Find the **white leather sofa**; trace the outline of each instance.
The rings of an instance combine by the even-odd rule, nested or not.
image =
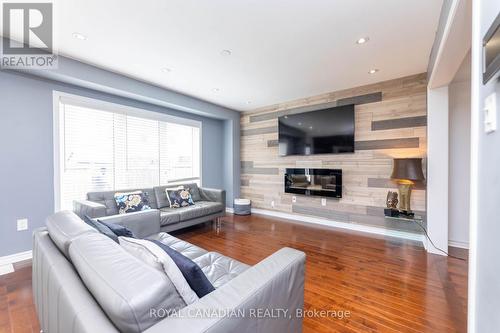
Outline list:
[[[302,332],[302,318],[296,315],[303,307],[305,253],[289,248],[283,248],[255,265],[250,266],[215,252],[210,252],[160,231],[160,224],[146,221],[128,225],[134,233],[141,233],[143,237],[159,240],[191,259],[201,268],[216,289],[193,303],[176,309],[175,315],[166,316],[162,310],[176,294],[168,277],[125,251],[122,246],[86,224],[74,212],[62,211],[47,218],[47,227],[34,231],[33,258],[33,294],[42,332],[58,333],[131,332],[161,333],[222,332]]]

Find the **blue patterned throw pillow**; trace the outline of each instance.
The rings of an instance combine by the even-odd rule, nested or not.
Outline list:
[[[147,192],[136,191],[138,192],[124,193],[115,193],[115,200],[118,206],[119,214],[123,214],[152,209],[149,205],[149,197]]]
[[[191,194],[188,189],[183,188],[181,189],[177,189],[173,190],[169,189],[166,189],[167,198],[168,198],[170,204],[170,208],[177,208],[186,207],[194,204]]]

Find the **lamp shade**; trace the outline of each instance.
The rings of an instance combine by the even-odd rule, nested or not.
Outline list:
[[[391,176],[392,179],[396,179],[416,181],[420,181],[425,179],[423,174],[422,165],[422,158],[403,158],[399,159],[394,159],[392,175]]]

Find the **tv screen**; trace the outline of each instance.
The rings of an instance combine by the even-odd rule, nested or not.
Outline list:
[[[279,138],[279,152],[280,156],[297,155],[331,154],[350,153],[354,152],[354,105],[346,105],[331,108],[283,116],[278,118]]]
[[[279,152],[280,156],[297,155],[330,154],[346,153],[350,153],[354,152],[354,129],[355,119],[354,104],[313,111],[279,117]]]

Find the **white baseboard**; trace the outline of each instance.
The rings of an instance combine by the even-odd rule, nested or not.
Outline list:
[[[450,247],[454,247],[464,249],[469,249],[469,244],[468,242],[456,241],[449,240],[448,244]]]
[[[22,261],[27,260],[32,258],[32,252],[30,249],[29,251],[21,252],[6,256],[0,257],[0,266],[8,265],[11,264]]]
[[[303,215],[294,214],[255,208],[251,208],[252,213],[270,216],[290,220],[314,224],[317,224],[334,228],[339,228],[380,235],[405,239],[423,242],[426,237],[423,235],[410,233],[408,232],[394,230],[351,223],[342,222],[321,218]],[[225,212],[232,213],[233,209],[227,207]]]
[[[4,265],[0,265],[0,276],[3,275],[8,274],[14,272],[14,268],[12,264],[8,264]]]

